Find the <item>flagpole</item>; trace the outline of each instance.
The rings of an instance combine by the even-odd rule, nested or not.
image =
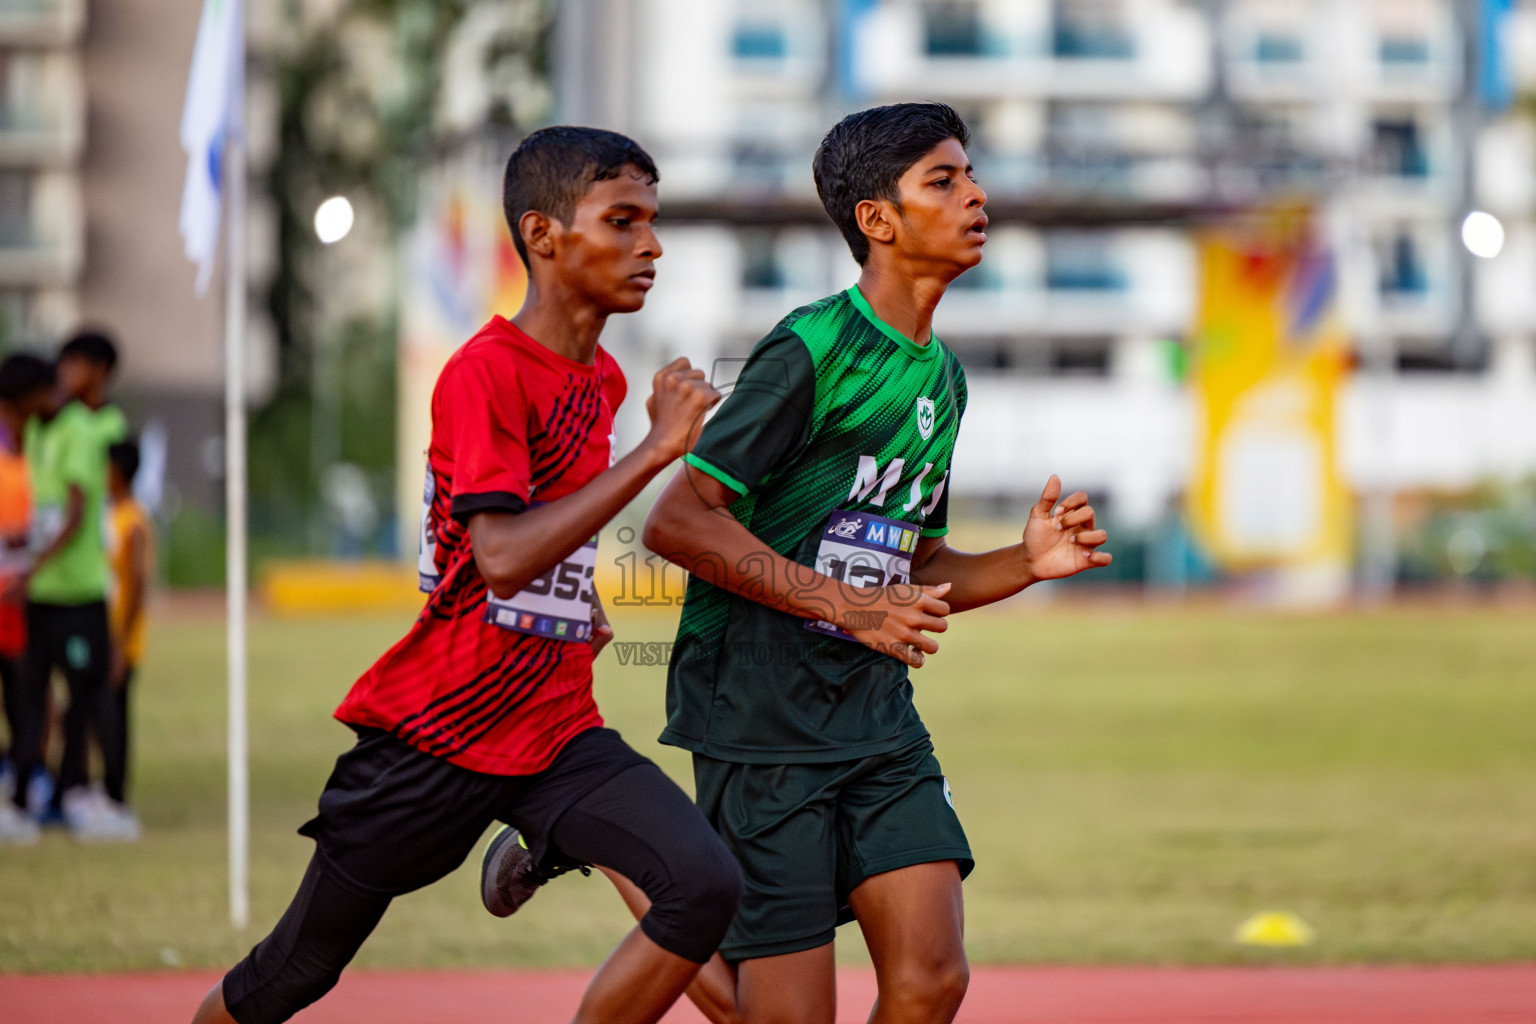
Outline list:
[[[226,219],[225,427],[227,631],[228,677],[228,802],[230,914],[234,928],[245,929],[249,920],[249,787],[248,768],[246,604],[247,598],[247,444],[245,359],[246,288],[244,234],[246,167],[243,117],[235,117],[225,143]],[[232,104],[243,113],[244,77],[242,66]],[[236,59],[243,65],[243,41]],[[237,17],[243,17],[243,5],[236,5]]]

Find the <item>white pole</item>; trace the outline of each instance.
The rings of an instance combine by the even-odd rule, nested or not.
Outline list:
[[[225,446],[227,543],[226,558],[228,630],[228,805],[230,897],[231,922],[238,929],[246,928],[249,918],[249,788],[248,784],[246,607],[247,589],[247,435],[245,401],[245,305],[246,293],[243,227],[245,201],[245,145],[237,130],[226,145],[227,193],[226,207]]]

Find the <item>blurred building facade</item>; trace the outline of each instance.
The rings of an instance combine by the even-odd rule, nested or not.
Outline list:
[[[1359,364],[1340,396],[1340,456],[1348,480],[1377,520],[1391,519],[1390,495],[1536,474],[1536,123],[1515,96],[1536,92],[1536,3],[1507,0],[715,0],[480,0],[452,34],[436,116],[459,147],[422,172],[421,224],[397,254],[379,212],[361,208],[354,239],[315,260],[322,327],[362,308],[403,325],[399,435],[402,527],[410,526],[431,367],[486,307],[509,315],[522,286],[490,201],[466,208],[455,194],[493,196],[512,125],[558,119],[611,126],[639,137],[661,164],[667,258],[647,311],[611,325],[609,343],[635,381],[678,352],[718,368],[720,378],[785,311],[851,283],[857,271],[814,198],[809,159],[825,128],[849,110],[902,99],[945,99],[966,115],[993,223],[985,264],[962,279],[939,312],[938,332],[967,362],[973,397],[952,486],[962,506],[1009,515],[1053,470],[1094,491],[1120,525],[1156,533],[1188,487],[1199,428],[1183,369],[1200,296],[1199,246],[1204,230],[1278,201],[1310,204],[1338,261],[1340,310]],[[0,0],[0,347],[49,346],[82,321],[110,325],[124,342],[123,393],[136,419],[165,424],[171,477],[190,500],[217,509],[220,381],[219,297],[196,298],[175,227],[185,160],[175,142],[199,5],[160,0]],[[334,21],[335,3],[306,0],[304,19],[270,0],[249,5],[255,47]],[[258,66],[251,75],[251,161],[258,177],[274,161],[277,90]],[[249,274],[259,292],[280,262],[271,198],[251,196]],[[256,301],[249,333],[257,392],[272,387],[276,351],[271,321]],[[541,60],[490,58],[555,10],[549,82]],[[1470,256],[1458,233],[1474,208],[1503,222],[1504,247],[1489,260]],[[375,30],[344,33],[341,46],[361,80],[395,44]],[[451,287],[413,271],[418,256],[435,269],[460,267]],[[645,429],[638,402],[620,425],[621,447]],[[310,460],[323,467],[336,443],[315,427]],[[410,343],[425,307],[451,310]]]
[[[54,3],[0,4],[0,328],[9,339],[69,328],[78,315],[83,243],[81,168],[85,122],[84,81],[80,54],[84,3],[59,0]]]
[[[202,455],[218,437],[220,383],[219,304],[193,295],[191,266],[176,258],[181,249],[177,219],[185,160],[176,142],[198,6],[164,0],[124,0],[89,4],[84,0],[0,0],[0,348],[52,349],[68,333],[86,322],[114,331],[123,349],[121,388],[137,421],[159,420],[161,437],[168,437],[171,476],[211,503],[217,483]]]
[[[1447,0],[731,0],[703,5],[684,0],[578,0],[563,5],[555,84],[562,118],[627,128],[651,150],[663,172],[664,276],[627,343],[637,364],[681,351],[698,361],[738,357],[788,309],[850,284],[857,270],[817,205],[808,162],[822,134],[842,113],[883,102],[937,98],[958,107],[974,131],[971,151],[993,220],[985,263],[960,280],[941,308],[935,329],[966,361],[973,394],[951,492],[985,509],[1032,496],[1050,471],[1104,495],[1120,524],[1150,529],[1177,504],[1188,480],[1197,426],[1180,370],[1199,296],[1199,233],[1233,215],[1285,201],[1311,204],[1338,264],[1340,310],[1361,368],[1341,395],[1340,461],[1359,493],[1465,487],[1490,476],[1536,473],[1536,124],[1511,99],[1536,79],[1536,8]],[[1508,243],[1495,259],[1471,257],[1458,234],[1472,209],[1492,211],[1508,230]]]

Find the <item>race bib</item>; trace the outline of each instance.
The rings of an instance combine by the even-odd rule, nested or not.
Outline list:
[[[435,479],[429,460],[426,466],[419,534],[418,574],[419,578],[419,590],[424,593],[431,593],[440,581],[436,560],[437,540],[430,513],[435,493]]]
[[[878,587],[910,582],[911,556],[918,542],[920,528],[915,524],[860,512],[837,510],[831,516],[821,538],[815,562],[817,571],[857,587]],[[834,624],[818,620],[806,620],[806,628],[829,635],[854,640],[853,636]]]
[[[35,553],[45,550],[62,534],[67,517],[65,507],[56,503],[38,504],[34,509],[28,544],[31,551]]]
[[[596,564],[597,538],[593,539],[510,598],[500,599],[488,593],[485,621],[506,629],[531,635],[576,642],[590,642],[592,635],[592,581]]]

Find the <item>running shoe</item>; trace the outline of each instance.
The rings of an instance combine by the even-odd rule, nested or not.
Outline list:
[[[510,825],[503,825],[492,837],[488,844],[482,861],[481,876],[481,895],[483,904],[490,913],[498,917],[510,916],[532,897],[545,880],[539,873],[519,831]]]
[[[0,803],[0,844],[21,845],[32,845],[39,841],[40,830],[37,823],[30,815],[16,807],[9,799]]]

